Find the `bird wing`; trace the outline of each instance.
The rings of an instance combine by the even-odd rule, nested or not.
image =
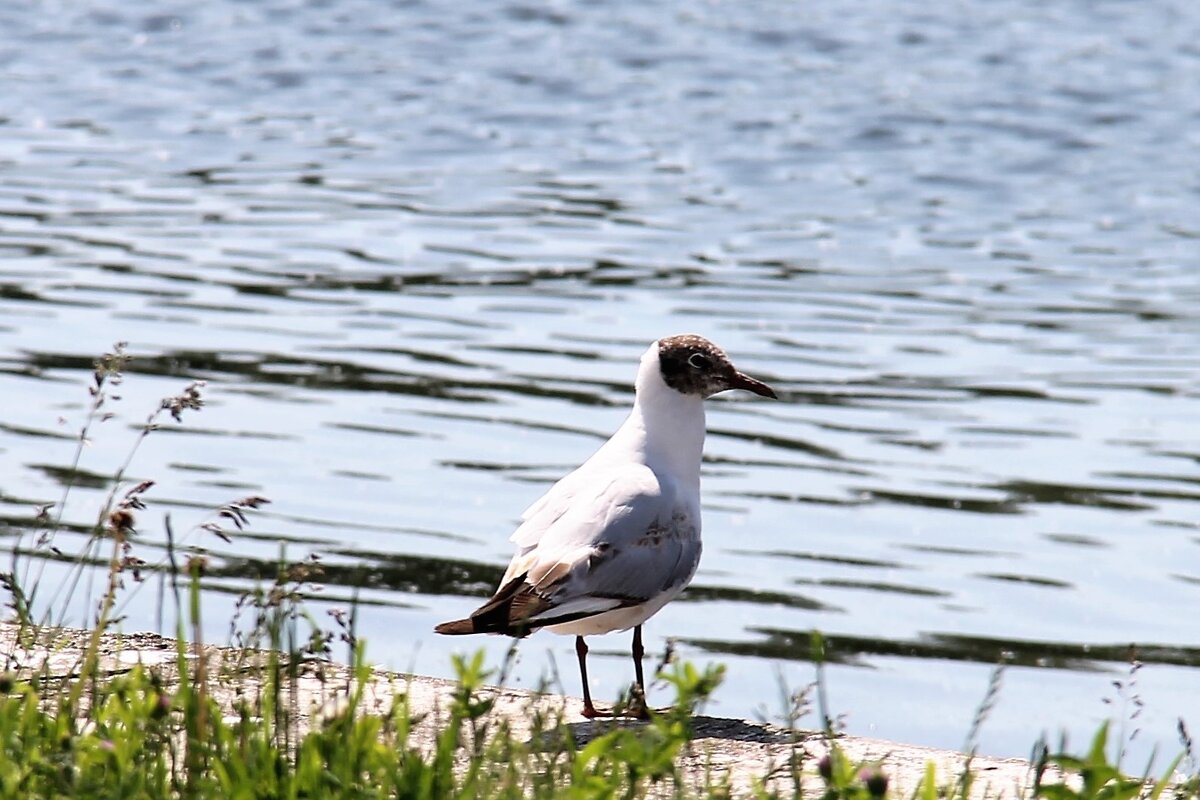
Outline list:
[[[569,507],[580,499],[580,495],[586,495],[604,480],[596,474],[603,471],[596,466],[594,457],[560,479],[536,501],[525,510],[521,517],[522,523],[509,539],[521,548],[527,548],[537,544],[539,538]]]
[[[689,580],[700,557],[699,515],[679,498],[673,486],[661,480],[648,466],[625,464],[619,468],[589,475],[587,481],[564,486],[559,496],[537,508],[513,537],[519,548],[500,586],[517,588],[540,599],[525,621],[543,624],[584,617],[621,607],[638,605]]]

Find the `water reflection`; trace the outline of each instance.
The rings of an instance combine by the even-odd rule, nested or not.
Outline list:
[[[773,406],[726,398],[712,402],[704,472],[706,554],[696,584],[647,631],[738,660],[723,695],[726,713],[752,713],[775,659],[804,659],[806,630],[829,630],[839,659],[872,667],[893,655],[911,661],[906,696],[922,693],[925,673],[958,682],[1009,650],[1018,665],[1087,671],[1125,660],[1128,640],[1148,664],[1193,668],[1200,629],[1183,610],[1195,605],[1200,449],[1200,288],[1192,268],[1198,202],[1182,171],[1195,112],[1194,5],[1178,0],[1130,8],[1002,3],[964,15],[953,6],[910,12],[883,1],[836,7],[562,4],[549,11],[501,4],[469,14],[408,3],[381,17],[369,2],[347,0],[335,27],[320,6],[283,0],[261,7],[217,2],[136,12],[103,1],[50,14],[0,10],[0,40],[9,80],[0,133],[0,538],[28,549],[38,532],[33,510],[71,486],[59,546],[80,547],[141,421],[181,381],[204,378],[210,405],[184,425],[166,424],[139,449],[132,472],[158,481],[138,524],[143,557],[163,560],[165,513],[184,531],[239,492],[266,493],[275,503],[230,545],[191,535],[211,557],[205,597],[212,607],[274,574],[281,541],[290,557],[321,554],[330,597],[387,609],[366,632],[382,661],[428,646],[431,625],[495,587],[518,513],[616,428],[629,402],[636,357],[653,338],[690,329],[711,336],[785,396]],[[129,377],[77,466],[70,462],[94,358],[115,340],[130,340]],[[1039,719],[1051,690],[1037,686],[1010,701],[1032,725],[1087,727],[1091,719]],[[1090,683],[1069,673],[1054,691],[1083,708]],[[912,720],[887,697],[848,697],[851,712],[873,707]],[[988,744],[992,752],[1025,754],[1031,737],[1011,732]],[[1137,746],[1173,743],[1170,725],[1157,725]],[[941,726],[926,743],[958,745],[960,731]],[[130,625],[154,622],[131,601]],[[1179,689],[1162,704],[1183,707],[1191,696]]]
[[[870,656],[902,656],[907,658],[938,659],[1041,668],[1093,671],[1110,669],[1112,664],[1128,663],[1136,658],[1140,663],[1200,667],[1200,648],[1147,644],[1075,644],[1062,642],[963,636],[948,634],[925,634],[913,640],[892,640],[822,632],[826,659],[832,663],[870,665]],[[811,659],[813,631],[792,631],[763,628],[752,631],[766,638],[752,642],[725,642],[716,640],[688,638],[687,643],[709,652],[804,661]]]

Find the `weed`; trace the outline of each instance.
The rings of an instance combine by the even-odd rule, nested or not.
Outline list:
[[[329,631],[305,607],[305,598],[322,573],[318,557],[292,562],[281,549],[275,579],[241,597],[230,623],[230,650],[205,647],[201,640],[201,584],[208,558],[186,540],[197,532],[227,540],[248,525],[265,498],[252,496],[232,501],[177,538],[170,515],[163,516],[165,554],[150,564],[135,553],[153,481],[124,480],[138,447],[166,412],[176,421],[203,407],[202,383],[192,383],[151,412],[121,464],[79,555],[64,555],[55,543],[65,503],[93,426],[108,420],[130,358],[120,343],[98,360],[89,387],[89,402],[61,503],[39,507],[34,547],[14,550],[11,569],[0,576],[23,646],[44,642],[41,661],[9,657],[0,676],[0,798],[83,797],[237,800],[244,798],[550,798],[731,797],[731,780],[707,767],[700,778],[681,766],[693,745],[697,714],[720,684],[724,669],[675,662],[669,647],[657,676],[674,690],[675,702],[643,723],[590,723],[587,742],[564,720],[562,706],[532,693],[518,713],[497,710],[505,683],[516,645],[497,672],[487,669],[482,654],[454,657],[455,685],[431,706],[417,696],[429,687],[372,671],[356,629],[356,610],[329,610]],[[881,800],[897,789],[879,761],[853,761],[841,748],[826,689],[826,640],[814,633],[810,645],[817,681],[799,693],[784,692],[787,763],[750,783],[756,797],[805,794],[808,756],[798,724],[814,695],[828,751],[816,764],[824,800]],[[1101,726],[1086,756],[1038,749],[1030,797],[1051,800],[1158,800],[1170,790],[1173,800],[1200,799],[1193,742],[1181,720],[1182,753],[1159,780],[1129,778],[1120,771],[1121,750],[1108,760],[1108,725]],[[173,656],[157,664],[128,666],[119,657],[120,638],[110,634],[148,573],[158,573],[160,607],[174,601],[175,632]],[[59,628],[81,580],[102,567],[90,630],[80,636],[74,664],[54,666],[52,639],[70,638]],[[957,784],[941,786],[932,762],[912,794],[918,800],[974,796],[970,757]],[[979,730],[999,697],[1002,669],[996,667],[965,742],[969,757],[978,747]],[[68,577],[51,590],[39,581],[49,559],[69,564]],[[1136,666],[1116,688],[1137,720]],[[346,645],[347,667],[331,664],[335,644]],[[1186,758],[1193,775],[1180,781],[1174,772]]]

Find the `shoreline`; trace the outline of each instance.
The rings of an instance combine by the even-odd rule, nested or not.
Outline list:
[[[824,792],[817,770],[818,760],[829,751],[828,740],[819,732],[787,729],[773,724],[701,715],[693,716],[694,739],[680,758],[681,771],[690,778],[702,780],[706,774],[727,779],[734,794],[747,794],[755,781],[788,764],[795,752],[803,756],[803,791]],[[969,758],[965,753],[842,734],[836,742],[851,762],[877,761],[889,779],[893,798],[911,795],[925,775],[928,763],[935,764],[939,786],[959,778]],[[364,691],[363,709],[366,713],[385,712],[400,691],[408,694],[414,714],[422,719],[413,732],[416,747],[430,747],[457,684],[451,680],[372,669]],[[495,703],[488,719],[502,719],[518,737],[530,733],[532,710],[561,715],[562,723],[580,746],[615,726],[644,724],[629,720],[589,720],[582,716],[581,698],[499,687],[488,687],[483,690]],[[100,642],[100,675],[115,676],[140,665],[160,673],[169,687],[177,684],[177,641],[150,632],[103,633]],[[72,677],[92,634],[80,629],[53,630],[51,645],[26,649],[17,647],[17,625],[0,622],[0,651],[8,668],[26,674],[40,670],[60,679]],[[304,662],[289,690],[299,731],[307,730],[320,717],[335,709],[354,679],[351,667],[331,661]],[[969,761],[974,775],[970,798],[1027,797],[1033,774],[1028,760],[976,756]],[[237,696],[257,679],[245,671],[246,656],[266,653],[188,644],[188,661],[202,658],[211,676],[232,668],[244,677],[233,687],[222,681],[213,681],[213,698],[228,712]],[[785,779],[790,787],[790,778],[778,774],[769,785]]]

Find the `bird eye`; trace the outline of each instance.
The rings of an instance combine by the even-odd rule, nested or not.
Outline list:
[[[690,366],[696,369],[706,369],[711,366],[711,362],[709,358],[703,354],[699,353],[694,353],[687,359]]]

